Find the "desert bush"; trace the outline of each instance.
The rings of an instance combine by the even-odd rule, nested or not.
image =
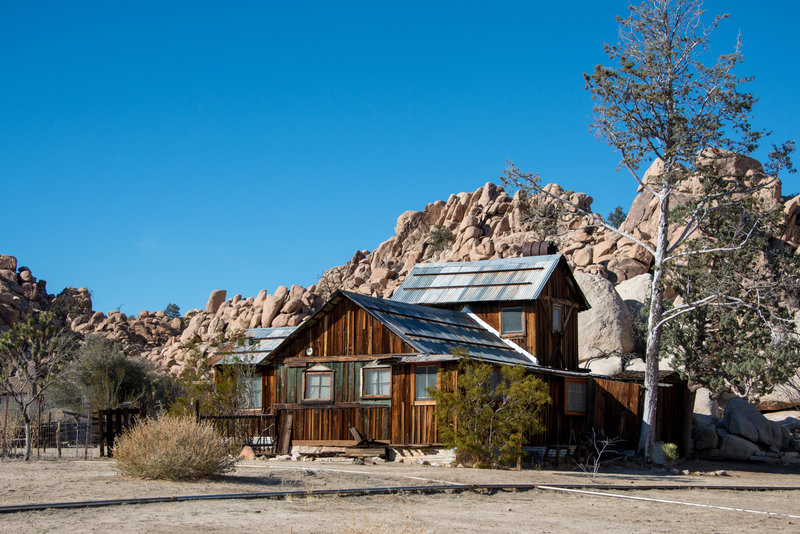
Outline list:
[[[440,225],[434,225],[430,231],[428,243],[430,252],[435,253],[446,249],[454,240],[454,235],[449,229]]]
[[[151,419],[126,431],[115,443],[114,454],[118,467],[123,474],[143,479],[192,480],[220,474],[232,468],[235,461],[229,454],[227,446],[208,423],[200,423],[189,417],[180,417],[165,415],[157,419]]]
[[[671,468],[675,465],[679,457],[679,450],[678,446],[674,443],[665,443],[662,448],[664,459],[668,467]]]
[[[550,403],[549,388],[543,381],[525,372],[522,366],[502,366],[498,369],[491,364],[480,362],[466,356],[459,348],[453,353],[462,358],[459,363],[458,386],[450,390],[429,388],[429,394],[437,403],[436,415],[443,442],[447,447],[456,447],[458,451],[458,461],[481,467],[495,467],[513,464],[520,458],[523,446],[529,436],[544,430],[542,422],[544,408]]]

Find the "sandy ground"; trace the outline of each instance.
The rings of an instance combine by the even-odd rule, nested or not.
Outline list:
[[[689,489],[631,491],[595,490],[603,495],[568,493],[543,490],[358,497],[307,497],[276,500],[257,499],[184,502],[0,514],[0,532],[101,532],[114,531],[170,533],[185,532],[323,532],[640,532],[800,532],[800,490],[778,491],[744,491]],[[111,460],[63,461],[0,462],[0,505],[43,503],[138,497],[266,492],[271,491],[400,486],[450,483],[515,483],[558,484],[593,483],[584,474],[571,471],[497,471],[396,464],[362,465],[340,462],[302,462],[242,461],[231,474],[209,481],[182,483],[135,480],[120,476]],[[661,471],[617,468],[601,474],[595,482],[630,486],[655,485],[800,486],[800,470],[773,469],[753,470],[753,466],[693,464],[682,466],[693,471],[687,475],[668,475]],[[630,497],[676,501],[681,503],[635,500]],[[728,476],[712,474],[722,467]],[[610,497],[613,493],[627,498]]]

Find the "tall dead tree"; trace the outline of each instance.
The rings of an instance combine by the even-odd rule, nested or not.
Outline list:
[[[789,156],[793,149],[791,141],[775,148],[764,171],[747,177],[719,176],[719,163],[735,153],[751,154],[768,133],[751,127],[750,116],[755,97],[739,88],[751,79],[739,77],[734,71],[742,59],[739,41],[732,52],[708,63],[710,36],[725,15],[706,21],[700,0],[653,0],[630,8],[629,18],[619,18],[619,42],[604,47],[612,66],[599,65],[584,79],[594,101],[592,131],[621,154],[620,167],[629,173],[640,189],[655,198],[657,223],[655,234],[648,239],[616,227],[596,214],[543,186],[539,176],[521,171],[509,163],[503,181],[557,207],[557,215],[568,219],[577,215],[586,217],[586,227],[603,227],[639,245],[652,259],[652,295],[647,324],[645,400],[638,452],[650,460],[656,421],[659,360],[662,332],[668,321],[703,306],[758,306],[757,299],[743,299],[743,289],[718,286],[691,292],[691,299],[669,308],[664,298],[666,282],[679,283],[682,276],[675,274],[698,257],[723,255],[745,249],[770,230],[770,217],[758,211],[759,204],[750,201],[762,190],[774,186],[779,169],[792,168]],[[737,221],[738,228],[720,239],[713,224],[723,209],[726,221]],[[646,177],[641,169],[644,162],[658,160]]]

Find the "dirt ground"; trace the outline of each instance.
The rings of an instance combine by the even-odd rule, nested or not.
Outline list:
[[[700,489],[620,490],[594,489],[594,494],[546,490],[386,495],[363,497],[311,496],[277,500],[245,499],[182,502],[0,514],[0,532],[105,532],[111,530],[154,533],[255,532],[305,533],[310,532],[544,532],[749,532],[754,530],[774,532],[800,532],[800,490],[746,491]],[[136,480],[120,476],[111,460],[0,462],[0,505],[66,502],[121,498],[268,492],[272,491],[430,485],[457,483],[593,484],[592,479],[580,472],[546,470],[500,471],[399,464],[357,465],[347,462],[242,461],[231,474],[209,481],[182,483]],[[755,470],[752,465],[692,463],[681,466],[691,474],[670,475],[660,471],[621,467],[605,469],[594,484],[624,485],[633,488],[649,485],[791,486],[800,488],[800,469],[766,468]]]

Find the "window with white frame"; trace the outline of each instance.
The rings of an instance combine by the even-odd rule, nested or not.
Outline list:
[[[501,308],[501,334],[505,335],[518,334],[524,334],[523,313],[523,307],[511,307]]]
[[[333,371],[322,365],[315,365],[306,370],[304,376],[305,383],[304,388],[304,401],[328,401],[332,400],[332,379]]]
[[[430,386],[434,388],[438,387],[437,376],[438,366],[434,365],[423,365],[421,366],[416,366],[414,374],[415,392],[415,401],[432,401],[431,397],[427,390]]]
[[[567,414],[580,415],[586,414],[587,406],[587,380],[583,379],[575,379],[565,378],[565,385],[566,392],[565,399],[565,411]]]
[[[364,367],[362,370],[362,397],[391,397],[391,367]]]

